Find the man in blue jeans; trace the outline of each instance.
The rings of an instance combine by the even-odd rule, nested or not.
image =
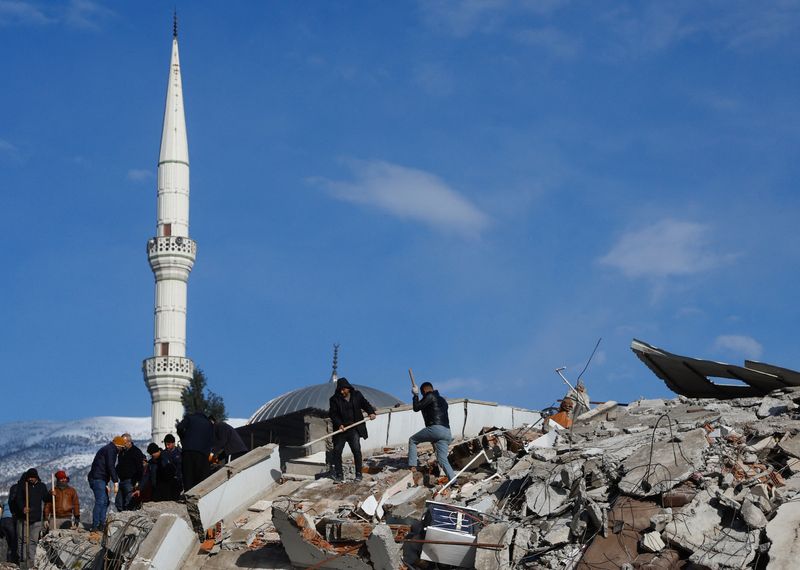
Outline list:
[[[450,430],[447,401],[435,390],[430,382],[424,382],[419,388],[412,386],[412,398],[414,411],[421,411],[423,416],[426,427],[410,437],[408,447],[408,461],[412,472],[416,472],[417,464],[417,444],[423,442],[431,442],[434,446],[438,463],[447,476],[449,480],[453,479],[455,474],[448,460],[448,447],[453,438]],[[420,389],[423,395],[422,399],[418,398]]]
[[[91,466],[88,476],[89,484],[94,496],[91,532],[102,532],[105,525],[106,516],[109,503],[109,492],[108,485],[110,481],[114,481],[114,493],[119,492],[119,477],[115,467],[117,456],[126,446],[125,437],[117,436],[97,452]]]

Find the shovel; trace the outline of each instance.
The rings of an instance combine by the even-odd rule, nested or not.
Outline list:
[[[370,419],[367,417],[346,427],[346,428],[337,430],[334,432],[308,442],[302,445],[297,446],[293,446],[287,445],[286,448],[297,449],[301,449],[309,447],[314,444],[332,437],[335,435],[339,434],[361,424],[365,423]]]

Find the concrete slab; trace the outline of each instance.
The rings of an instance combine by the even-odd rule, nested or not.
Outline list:
[[[619,484],[620,491],[634,496],[645,497],[658,495],[674,487],[687,479],[701,466],[703,453],[707,446],[706,431],[701,428],[684,433],[681,442],[663,441],[655,443],[652,448],[646,446],[639,449],[627,458],[623,464],[625,474]]]
[[[217,522],[238,513],[253,503],[281,478],[279,453],[277,445],[271,444],[256,449],[237,459],[215,473],[186,493],[187,507],[196,532],[202,537],[206,529],[213,527]]]
[[[772,543],[769,552],[769,561],[767,565],[767,570],[796,570],[800,557],[800,502],[788,502],[781,505],[777,510],[777,514],[766,526],[767,537]]]
[[[199,544],[195,532],[185,520],[173,514],[163,514],[158,517],[155,524],[139,547],[136,557],[129,566],[129,570],[151,570],[174,568],[180,568],[191,553]]]
[[[513,537],[513,529],[506,523],[499,522],[487,525],[478,533],[477,542],[480,544],[504,544],[503,550],[484,549],[486,548],[477,549],[475,560],[475,567],[484,570],[506,570],[510,569],[510,547]]]
[[[370,556],[370,560],[375,570],[398,570],[402,567],[401,550],[401,545],[395,543],[394,538],[394,533],[388,525],[381,524],[374,527],[367,541],[366,545]]]

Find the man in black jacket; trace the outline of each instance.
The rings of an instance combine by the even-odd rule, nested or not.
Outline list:
[[[411,470],[416,472],[417,464],[417,444],[423,442],[431,442],[434,446],[438,463],[440,467],[446,474],[449,480],[452,480],[455,474],[448,460],[448,450],[449,444],[453,439],[449,426],[448,405],[447,401],[435,390],[430,382],[425,382],[418,388],[412,385],[412,399],[414,411],[421,411],[426,427],[410,437],[408,447],[408,459]],[[418,390],[422,391],[423,397],[420,401]]]
[[[339,430],[333,437],[333,450],[332,455],[333,477],[334,481],[343,481],[342,454],[346,442],[349,445],[353,455],[356,480],[362,480],[362,458],[360,444],[360,438],[366,439],[368,435],[366,425],[363,423],[350,429],[346,429],[349,425],[363,420],[362,410],[368,414],[370,420],[374,420],[376,416],[374,407],[367,401],[363,394],[352,386],[346,378],[338,378],[336,391],[329,401],[329,414],[335,431]]]
[[[182,454],[182,481],[184,490],[188,491],[207,477],[210,473],[210,465],[209,461],[213,443],[213,425],[207,416],[199,411],[185,416],[176,426],[177,432],[181,440]]]
[[[229,460],[232,461],[247,453],[248,449],[238,433],[232,426],[223,421],[218,421],[215,417],[211,416],[209,418],[214,427],[214,434],[212,452],[219,462],[225,463]]]
[[[18,552],[21,559],[26,561],[30,567],[33,563],[37,545],[42,528],[44,506],[50,498],[50,494],[46,486],[40,480],[36,469],[32,468],[27,470],[18,483],[11,507],[17,521]],[[27,531],[29,536],[25,537]]]
[[[128,432],[122,435],[125,441],[125,448],[118,454],[116,467],[117,474],[120,480],[119,487],[119,491],[116,495],[115,500],[115,505],[119,513],[125,510],[133,510],[135,504],[134,500],[135,494],[139,489],[146,460],[145,456],[137,446],[133,444],[131,436]]]

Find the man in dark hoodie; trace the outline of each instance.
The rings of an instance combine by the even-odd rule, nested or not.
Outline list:
[[[117,436],[97,452],[92,463],[88,476],[89,484],[94,496],[94,504],[91,531],[96,532],[102,531],[105,523],[109,502],[109,482],[113,480],[115,495],[119,490],[119,477],[116,470],[116,460],[118,455],[125,447],[125,437]]]
[[[176,426],[176,429],[181,441],[182,453],[182,480],[184,491],[188,491],[207,477],[210,473],[210,466],[209,459],[213,444],[213,425],[205,414],[197,412],[186,415]]]
[[[408,458],[409,466],[413,472],[416,472],[418,460],[417,455],[417,444],[423,442],[429,442],[433,444],[436,452],[436,456],[440,467],[446,474],[449,480],[452,480],[455,474],[448,460],[448,450],[449,444],[453,439],[449,426],[448,405],[447,401],[435,390],[430,382],[424,382],[419,388],[412,386],[413,411],[421,411],[426,427],[410,437],[408,447]],[[418,393],[421,389],[423,397],[420,401]]]
[[[46,486],[40,480],[36,469],[32,468],[27,470],[18,483],[16,492],[13,498],[12,510],[17,521],[18,552],[21,559],[32,565],[35,558],[36,547],[38,542],[42,527],[44,506],[50,498],[50,494]]]
[[[115,500],[115,505],[118,512],[134,509],[136,504],[135,497],[135,492],[139,490],[146,458],[140,449],[132,442],[132,437],[128,432],[122,435],[125,441],[125,447],[118,455],[116,465],[116,470],[120,480],[119,491],[116,495]]]
[[[349,446],[353,455],[356,480],[362,480],[362,458],[360,444],[360,438],[366,439],[368,435],[366,426],[364,423],[347,430],[350,425],[363,420],[362,410],[368,414],[371,421],[375,419],[375,410],[359,390],[355,389],[346,378],[338,378],[336,391],[329,401],[329,415],[333,425],[333,429],[338,432],[333,437],[332,463],[333,467],[333,480],[338,481],[343,481],[342,454],[346,442]]]
[[[248,449],[238,433],[231,425],[223,421],[219,421],[213,416],[208,417],[213,424],[214,432],[214,437],[212,451],[213,455],[222,463],[234,460],[248,452]]]

